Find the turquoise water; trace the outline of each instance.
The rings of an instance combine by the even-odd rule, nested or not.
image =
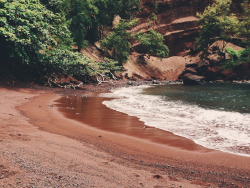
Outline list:
[[[208,85],[198,85],[194,86],[174,85],[168,85],[146,88],[143,93],[145,94],[165,96],[166,100],[181,101],[188,104],[195,105],[208,109],[214,109],[227,111],[231,111],[243,113],[250,113],[250,84],[212,84]]]

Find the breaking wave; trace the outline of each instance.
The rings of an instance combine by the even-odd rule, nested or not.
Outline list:
[[[154,127],[171,132],[177,135],[185,137],[192,140],[198,144],[209,148],[242,155],[246,156],[250,156],[250,113],[243,113],[226,111],[202,108],[196,105],[188,104],[181,101],[174,101],[162,96],[142,94],[143,90],[152,86],[136,86],[138,87],[119,88],[114,90],[110,93],[102,94],[102,97],[113,98],[116,99],[104,101],[103,104],[114,110],[125,113],[131,116],[136,116],[148,126]]]

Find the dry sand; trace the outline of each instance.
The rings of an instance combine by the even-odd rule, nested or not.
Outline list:
[[[144,138],[126,135],[115,132],[110,132],[88,126],[87,124],[64,117],[57,109],[54,105],[61,96],[49,90],[8,88],[0,87],[0,187],[181,187],[216,187],[220,186],[225,187],[248,187],[250,171],[250,158],[211,150],[199,146],[195,147],[180,147],[169,144],[150,141]],[[133,119],[133,123],[139,124],[137,119]],[[188,141],[189,145],[193,145],[193,142]],[[182,138],[175,137],[175,141]]]

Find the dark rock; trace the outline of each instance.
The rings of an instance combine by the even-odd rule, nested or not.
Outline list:
[[[250,69],[250,64],[248,63],[242,63],[240,64],[233,69],[235,71],[243,71],[249,69]]]
[[[238,77],[236,73],[233,73],[229,75],[224,78],[225,81],[232,81],[237,79]]]
[[[148,59],[145,54],[142,54],[138,56],[137,61],[137,62],[141,64],[146,65],[148,64]]]
[[[213,67],[208,67],[207,71],[204,73],[205,78],[206,76],[206,81],[212,81],[221,79],[221,72],[222,68],[220,66],[217,66]]]
[[[135,73],[134,72],[132,77],[135,77],[139,79],[143,79],[143,77],[138,74]]]
[[[162,176],[158,175],[154,175],[153,178],[158,179],[162,178]]]
[[[227,69],[223,71],[222,70],[221,74],[223,78],[223,79],[227,77],[232,74],[233,74],[233,70],[231,69]]]
[[[132,85],[132,82],[130,81],[126,83],[128,84],[126,85]]]
[[[233,69],[233,71],[236,75],[237,73],[237,79],[240,80],[249,80],[250,78],[250,64],[248,63],[244,63],[240,64]]]
[[[124,73],[126,74],[124,75],[126,79],[129,79],[128,73]]]
[[[201,65],[197,67],[196,70],[198,75],[203,75],[207,73],[209,65]]]
[[[191,67],[191,68],[195,68],[199,66],[198,65],[197,63],[188,63],[190,64],[186,64],[186,68]]]
[[[185,72],[188,73],[196,74],[198,72],[193,68],[189,67],[187,68],[186,68]]]
[[[221,75],[224,81],[232,81],[237,79],[237,74],[232,70],[234,69],[229,68],[231,69],[227,69],[221,72]]]
[[[153,79],[152,84],[160,84],[160,81],[156,80],[154,80]]]
[[[189,68],[186,68],[182,74],[178,77],[178,79],[182,79],[185,77],[183,76],[189,73],[192,74],[197,74],[197,70],[196,72],[195,68],[187,67]]]
[[[224,83],[224,80],[216,80],[215,83]]]
[[[219,49],[219,47],[217,46],[213,46],[211,50],[214,51],[218,51]]]
[[[183,81],[184,85],[196,85],[204,83],[205,79],[205,77],[203,76],[194,75],[189,73],[185,74],[183,77]]]
[[[190,53],[191,55],[195,55],[198,51],[193,47],[194,48],[190,48]]]

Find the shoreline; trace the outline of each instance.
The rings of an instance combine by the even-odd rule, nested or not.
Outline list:
[[[198,151],[189,151],[178,148],[151,142],[144,139],[140,139],[129,136],[109,132],[89,127],[89,126],[67,118],[62,115],[56,108],[50,106],[61,96],[53,92],[43,91],[38,90],[35,97],[31,98],[23,104],[16,108],[29,118],[29,121],[32,126],[34,125],[45,134],[47,132],[58,135],[62,138],[73,139],[77,145],[82,144],[86,145],[88,150],[94,152],[94,151],[103,152],[110,156],[115,164],[128,168],[133,171],[140,169],[147,172],[153,172],[160,178],[153,178],[152,182],[147,179],[144,180],[144,185],[151,183],[156,183],[156,180],[163,185],[167,185],[167,181],[180,185],[204,186],[213,185],[217,186],[222,184],[228,186],[232,184],[242,186],[247,186],[248,179],[250,172],[249,162],[250,158],[217,151],[202,152]]]
[[[116,133],[127,136],[131,136],[137,138],[164,145],[189,151],[209,152],[213,149],[208,149],[195,143],[191,140],[174,134],[168,131],[163,130],[153,127],[147,126],[135,116],[130,116],[125,113],[119,112],[115,110],[109,108],[101,102],[113,99],[104,98],[99,96],[93,97],[83,97],[73,96],[67,95],[67,97],[62,97],[56,100],[54,105],[59,113],[63,114],[63,116],[67,118],[84,124],[97,130],[101,130],[109,132]],[[72,106],[73,104],[73,108],[69,110],[68,106]],[[84,106],[84,109],[81,108]],[[84,105],[82,106],[82,102]]]

